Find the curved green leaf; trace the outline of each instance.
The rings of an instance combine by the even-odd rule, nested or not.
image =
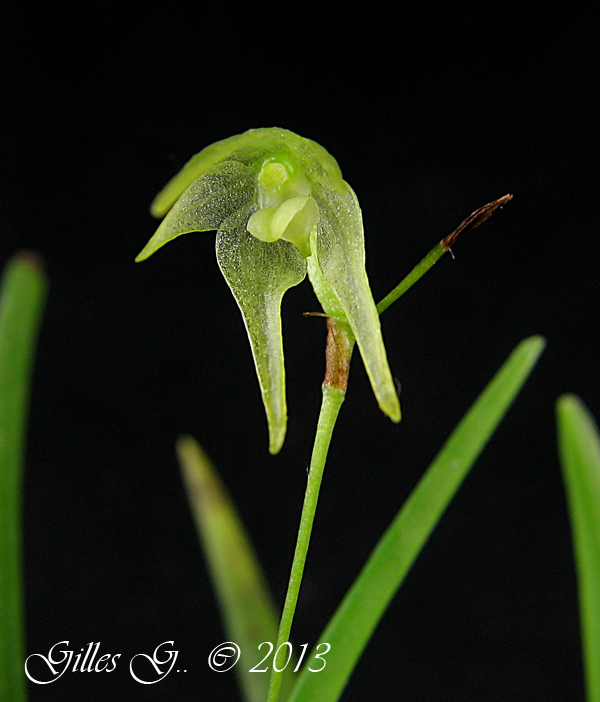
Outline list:
[[[430,466],[373,551],[367,562],[318,641],[330,643],[326,666],[317,675],[304,666],[289,702],[337,702],[374,630],[394,595],[477,458],[526,380],[544,347],[545,341],[540,337],[531,337],[520,344],[496,374],[461,421]]]
[[[570,514],[578,578],[582,640],[588,702],[600,702],[600,436],[592,415],[578,397],[566,394],[558,400],[557,409],[559,449]]]
[[[39,261],[34,255],[19,254],[10,261],[3,276],[0,300],[0,700],[23,702],[28,697],[24,669],[24,643],[22,563],[21,506],[25,438],[30,382],[38,330],[46,295],[46,279]]]
[[[258,647],[264,642],[275,642],[277,637],[278,613],[261,565],[242,521],[212,462],[197,442],[191,436],[184,436],[177,441],[177,452],[188,497],[219,605],[227,636],[241,648],[241,658],[235,669],[246,702],[265,702],[270,678],[264,673],[249,673],[250,669],[263,659],[267,651],[266,646]],[[286,697],[295,679],[293,672],[295,661],[290,661],[283,674],[283,692]]]

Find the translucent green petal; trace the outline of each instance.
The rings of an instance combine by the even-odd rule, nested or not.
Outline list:
[[[259,169],[262,164],[262,159],[272,153],[279,151],[292,152],[311,180],[343,192],[343,179],[337,162],[326,150],[314,141],[301,137],[285,129],[273,128],[250,129],[243,133],[212,144],[196,154],[156,197],[151,207],[152,215],[159,218],[164,216],[190,184],[218,163],[227,160],[233,160],[249,166],[257,164]]]
[[[364,235],[360,208],[353,190],[346,183],[346,191],[344,195],[328,189],[318,189],[313,194],[321,213],[317,236],[317,257],[325,282],[334,290],[358,344],[367,372],[380,407],[393,421],[398,422],[401,415],[398,397],[389,367],[381,333],[379,318],[370,288],[365,268]]]
[[[218,232],[216,245],[218,262],[242,313],[251,345],[268,421],[271,453],[278,453],[284,441],[287,421],[284,363],[280,311],[282,297],[286,290],[300,283],[306,275],[306,261],[294,244],[281,240],[271,243],[260,241],[247,232],[245,221],[236,228]]]
[[[216,230],[228,219],[233,224],[246,218],[255,198],[255,173],[249,168],[241,163],[233,161],[227,161],[215,166],[192,182],[170,210],[151,239],[136,258],[137,262],[144,260],[165,244],[180,235],[192,232]]]

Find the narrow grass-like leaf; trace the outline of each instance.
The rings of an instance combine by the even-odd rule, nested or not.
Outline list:
[[[310,658],[301,673],[289,702],[334,702],[338,700],[357,662],[386,608],[476,459],[493,433],[534,366],[545,344],[541,337],[533,337],[521,342],[466,414],[416,487],[375,548],[363,569],[318,641],[329,643],[331,647],[325,658],[327,665],[318,673],[308,671],[308,665],[316,669],[321,665]]]
[[[268,654],[269,646],[257,647],[264,642],[276,643],[279,617],[256,554],[234,506],[209,458],[193,438],[186,435],[178,441],[177,450],[190,503],[205,554],[222,615],[227,636],[241,648],[241,657],[235,668],[244,699],[248,702],[266,702],[269,676],[266,672],[248,672]],[[286,699],[296,677],[292,673],[296,662],[291,660],[284,672],[282,698]],[[272,656],[258,668],[270,670]]]
[[[593,418],[580,399],[572,395],[566,395],[559,398],[557,405],[558,437],[559,449],[571,520],[578,579],[583,652],[588,702],[600,702],[600,437]]]
[[[0,297],[0,700],[23,702],[27,697],[26,681],[24,671],[24,635],[22,557],[22,538],[21,534],[23,462],[26,423],[31,371],[38,328],[45,297],[46,283],[39,260],[31,254],[19,254],[10,261],[5,270]]]

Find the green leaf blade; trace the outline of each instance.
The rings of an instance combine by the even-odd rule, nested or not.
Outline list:
[[[269,679],[267,673],[247,672],[262,660],[269,650],[265,645],[259,652],[258,645],[267,641],[274,644],[277,638],[279,617],[257,556],[234,506],[209,458],[192,437],[184,436],[177,442],[177,451],[190,504],[204,551],[228,637],[241,648],[241,657],[235,668],[244,699],[248,702],[266,702]],[[284,672],[282,687],[285,700],[294,682],[294,662],[290,661]],[[270,666],[269,659],[261,667]]]
[[[572,395],[564,395],[557,401],[558,445],[571,520],[578,579],[583,652],[588,702],[600,702],[600,437],[594,419],[580,399]]]
[[[546,342],[540,337],[533,337],[524,341],[517,347],[461,421],[408,499],[372,553],[366,564],[318,641],[330,643],[331,648],[325,669],[317,674],[303,669],[289,702],[308,702],[317,699],[321,702],[334,702],[339,699],[358,660],[385,610],[451,500],[527,378],[543,349]]]
[[[27,694],[24,666],[24,632],[21,528],[23,460],[30,381],[37,335],[46,293],[46,282],[40,262],[32,254],[19,254],[14,257],[5,269],[0,300],[0,699],[15,702],[25,702]]]

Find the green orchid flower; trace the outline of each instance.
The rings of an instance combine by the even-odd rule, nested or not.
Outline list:
[[[143,261],[169,241],[185,233],[217,230],[216,250],[219,266],[241,310],[250,341],[268,422],[271,454],[279,451],[285,438],[287,415],[280,309],[283,294],[304,279],[307,273],[325,313],[345,329],[351,344],[356,340],[380,408],[395,422],[400,421],[400,407],[382,339],[379,318],[365,271],[364,234],[360,207],[353,191],[343,179],[337,162],[326,150],[315,142],[278,127],[251,130],[208,146],[190,160],[156,197],[151,208],[152,215],[165,218],[135,261]]]

